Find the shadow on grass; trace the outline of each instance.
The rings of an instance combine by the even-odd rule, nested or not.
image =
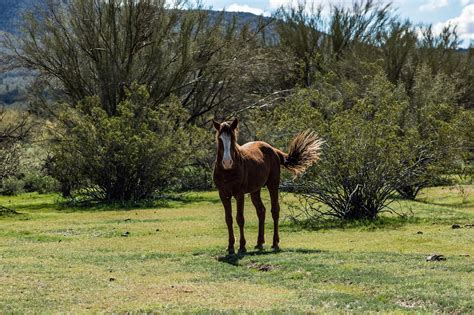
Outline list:
[[[306,230],[312,230],[310,231],[319,230],[342,229],[358,229],[366,231],[375,231],[381,229],[396,229],[408,224],[417,224],[426,220],[410,215],[405,215],[399,216],[390,217],[382,216],[374,220],[343,220],[329,219],[317,220],[312,218],[304,219],[296,219],[290,217],[288,223],[281,226],[283,230],[291,231]]]
[[[312,254],[317,254],[323,251],[316,249],[311,249],[293,248],[295,249],[288,248],[290,249],[270,250],[271,251],[263,250],[257,250],[249,251],[244,253],[228,254],[224,256],[218,256],[217,261],[226,263],[235,266],[239,266],[239,261],[246,257],[258,256],[275,255],[283,253],[289,253]]]
[[[0,217],[8,217],[20,215],[15,209],[13,209],[0,205]]]
[[[452,202],[448,203],[433,201],[429,201],[428,199],[430,198],[420,198],[412,201],[417,202],[418,202],[423,204],[437,206],[442,206],[456,209],[460,209],[469,208],[474,206],[474,202],[470,201],[462,202]],[[439,200],[443,198],[438,198]]]
[[[55,210],[59,210],[61,205],[57,203],[53,203],[45,202],[43,203],[27,204],[14,206],[17,211],[29,211],[46,210],[50,210],[48,211]]]
[[[196,203],[209,203],[216,204],[221,202],[217,195],[201,194],[198,192],[193,192],[189,193],[173,193],[160,195],[150,199],[137,201],[121,202],[110,202],[88,199],[72,198],[66,199],[58,196],[42,200],[34,200],[36,202],[28,203],[23,200],[17,203],[14,201],[9,203],[9,207],[19,212],[33,212],[37,211],[48,212],[93,212],[106,211],[150,209],[169,208],[177,208]],[[3,210],[0,212],[7,212]]]
[[[43,210],[67,212],[87,212],[110,211],[124,210],[124,211],[144,209],[169,208],[176,208],[195,203],[204,202],[216,204],[221,202],[218,197],[200,195],[197,193],[179,193],[175,194],[171,194],[161,195],[154,198],[139,201],[117,202],[111,202],[91,200],[67,199],[58,198],[55,202],[48,202],[31,204],[19,205],[14,208],[25,211],[32,211]]]

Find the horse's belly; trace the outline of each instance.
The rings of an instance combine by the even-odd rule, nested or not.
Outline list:
[[[247,170],[246,179],[244,186],[245,193],[252,193],[257,191],[263,187],[267,182],[271,172],[271,169],[266,164],[258,165],[260,164],[255,164]]]

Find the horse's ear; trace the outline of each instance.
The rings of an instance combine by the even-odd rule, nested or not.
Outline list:
[[[237,118],[235,118],[232,123],[231,125],[231,129],[234,130],[237,128],[239,121]]]
[[[213,119],[212,120],[214,128],[218,131],[220,130],[220,124],[216,121]]]

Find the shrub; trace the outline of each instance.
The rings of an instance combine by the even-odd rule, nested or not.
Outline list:
[[[409,98],[409,105],[400,121],[401,137],[405,138],[408,144],[404,162],[407,166],[416,168],[416,172],[411,172],[410,176],[406,176],[397,190],[404,199],[415,199],[419,191],[425,187],[436,184],[437,179],[444,173],[459,172],[455,168],[458,161],[462,161],[468,147],[469,133],[473,126],[472,113],[463,110],[455,105],[459,93],[456,89],[456,81],[441,73],[433,76],[429,68],[425,66],[418,69],[415,75],[413,91]]]
[[[23,178],[25,191],[30,192],[37,192],[41,194],[44,194],[53,192],[57,192],[59,189],[59,182],[51,176],[43,174],[39,172],[33,172],[26,174]]]
[[[297,125],[298,129],[309,127],[318,131],[326,142],[321,160],[296,182],[287,184],[288,188],[300,195],[300,210],[318,220],[329,217],[348,220],[359,219],[374,220],[383,210],[388,210],[391,199],[400,185],[402,179],[411,174],[417,164],[409,165],[403,163],[407,158],[407,154],[418,147],[408,147],[408,138],[401,136],[400,122],[409,104],[403,89],[390,83],[384,75],[378,74],[370,81],[362,98],[355,97],[351,102],[353,106],[344,110],[335,99],[330,116],[326,114],[328,109],[319,105],[322,95],[315,92],[306,92],[301,99],[301,94],[293,97],[281,111],[288,113],[294,112],[288,117],[282,114],[272,118],[277,122],[269,125],[278,129],[272,133],[277,134],[282,130],[297,132],[292,128],[293,123],[288,124],[284,121],[296,121],[302,114],[301,121],[306,121],[306,126]],[[327,118],[322,122],[320,112]],[[314,121],[307,121],[310,116]],[[299,107],[301,114],[297,113]]]
[[[17,110],[9,110],[0,106],[0,181],[7,177],[16,175],[17,172],[20,165],[19,161],[20,161],[22,150],[22,144],[26,139],[30,132],[31,128],[31,123],[27,113]]]
[[[23,180],[17,179],[16,177],[10,176],[12,177],[7,177],[2,180],[2,184],[1,191],[3,195],[8,195],[10,196],[17,195],[24,192],[24,186],[25,184]]]
[[[134,85],[127,93],[126,99],[118,105],[117,114],[111,117],[107,114],[96,97],[88,98],[78,104],[75,110],[66,107],[60,119],[64,133],[59,142],[54,145],[51,166],[52,174],[64,187],[81,189],[93,193],[94,197],[109,201],[123,201],[149,198],[155,190],[164,188],[178,176],[190,153],[189,147],[191,136],[195,133],[191,127],[184,127],[181,122],[186,121],[186,112],[175,97],[167,103],[156,106],[150,99],[147,90],[142,86]]]
[[[310,208],[314,215],[325,215],[343,219],[375,219],[381,211],[387,209],[392,196],[399,185],[401,179],[412,171],[402,163],[404,148],[404,143],[398,136],[399,129],[398,122],[407,104],[400,96],[401,94],[382,76],[377,76],[369,88],[365,97],[357,101],[354,107],[337,115],[331,123],[326,137],[327,145],[322,160],[313,171],[305,176],[297,186],[297,191],[302,192],[303,206]],[[327,208],[318,207],[317,202],[322,202]]]

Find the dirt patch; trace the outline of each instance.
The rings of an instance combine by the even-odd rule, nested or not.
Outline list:
[[[423,301],[418,300],[406,299],[402,299],[397,301],[394,303],[402,307],[412,309],[410,308],[415,308],[420,307],[424,305]]]
[[[278,269],[278,266],[276,266],[268,264],[262,264],[255,262],[251,262],[248,266],[249,269],[253,269],[262,272],[267,272],[272,271]]]
[[[52,230],[48,231],[49,233],[64,236],[76,236],[81,234],[79,232],[72,229],[55,229],[57,230]]]

